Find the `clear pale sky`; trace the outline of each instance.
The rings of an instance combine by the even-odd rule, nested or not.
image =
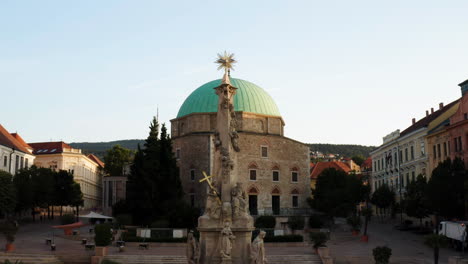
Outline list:
[[[422,118],[430,107],[437,108],[439,102],[448,103],[460,97],[459,83],[468,79],[468,1],[310,1],[57,1],[5,1],[0,1],[0,123],[11,132],[19,132],[27,142],[62,140],[66,142],[94,142],[147,137],[149,123],[159,107],[159,120],[169,125],[185,98],[197,87],[222,75],[214,63],[217,53],[226,50],[235,53],[239,62],[232,76],[250,81],[264,88],[275,100],[286,123],[285,136],[307,143],[342,143],[380,145],[383,136],[397,129],[403,129],[410,125],[413,117]]]

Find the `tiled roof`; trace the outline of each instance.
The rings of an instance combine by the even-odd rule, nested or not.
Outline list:
[[[28,145],[18,133],[11,133],[12,136],[22,145],[27,149],[30,150],[28,149],[32,149],[32,147]]]
[[[30,146],[34,149],[33,154],[37,155],[46,154],[51,154],[60,153],[64,152],[64,148],[71,149],[73,147],[61,141],[59,142],[45,142],[33,143],[29,143]]]
[[[458,99],[445,106],[441,109],[438,110],[419,120],[414,124],[407,128],[403,131],[400,133],[400,137],[404,136],[408,134],[421,128],[426,127],[434,120],[442,114],[448,110],[460,100],[461,99]]]
[[[311,179],[317,179],[317,178],[323,171],[324,170],[328,168],[334,168],[338,170],[345,171],[343,172],[349,173],[351,170],[345,163],[336,161],[332,161],[330,162],[319,162],[312,168],[311,175],[310,174]]]
[[[15,149],[16,150],[26,153],[30,153],[26,147],[20,142],[11,134],[1,125],[0,126],[0,145],[6,146],[6,147]]]
[[[90,154],[86,156],[95,162],[101,167],[104,168],[104,164],[105,165],[103,161],[101,161],[98,157],[93,154]]]
[[[369,157],[362,163],[361,168],[365,169],[363,168],[372,168],[372,159],[373,158]]]

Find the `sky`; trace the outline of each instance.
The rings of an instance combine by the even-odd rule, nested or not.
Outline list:
[[[151,118],[159,111],[159,120],[169,126],[186,97],[200,85],[223,76],[214,63],[217,53],[226,51],[235,53],[238,62],[231,76],[255,83],[264,89],[273,97],[284,119],[286,136],[307,143],[380,145],[384,136],[397,129],[402,130],[411,125],[411,118],[424,118],[426,109],[437,108],[441,101],[446,104],[462,96],[458,84],[468,78],[468,20],[466,16],[468,1],[395,0],[391,1],[319,1],[309,0],[273,1],[117,1],[26,1],[2,0],[0,6],[0,122],[8,131],[20,133],[27,142],[53,141],[78,142],[92,142],[147,138]]]

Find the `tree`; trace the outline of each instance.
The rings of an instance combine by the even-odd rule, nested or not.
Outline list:
[[[16,191],[16,196],[17,202],[15,212],[21,212],[27,210],[31,210],[34,206],[34,195],[30,171],[35,168],[34,166],[30,168],[21,170],[17,173],[13,179],[13,183],[17,192]]]
[[[427,185],[426,198],[430,206],[430,210],[436,215],[436,226],[438,223],[438,216],[442,216],[446,218],[457,218],[462,219],[464,218],[466,209],[465,204],[467,197],[465,190],[465,185],[467,182],[467,174],[462,160],[458,158],[452,161],[448,159],[441,163],[433,170],[432,175]]]
[[[107,150],[104,156],[104,164],[105,162],[104,171],[109,175],[114,176],[118,176],[123,175],[123,170],[125,166],[130,163],[133,155],[133,153],[131,150],[124,148],[119,145],[114,145],[111,149]]]
[[[74,182],[72,186],[70,197],[70,205],[75,207],[76,209],[76,219],[78,222],[79,212],[79,207],[84,205],[83,194],[82,194],[80,185],[78,183]]]
[[[404,204],[404,208],[405,212],[408,216],[418,218],[420,221],[420,225],[422,228],[422,219],[428,216],[430,212],[429,203],[428,205],[426,193],[427,185],[426,179],[422,175],[418,175],[417,179],[409,184],[406,189]]]
[[[333,168],[326,169],[318,176],[315,190],[313,190],[313,198],[311,202],[311,206],[316,209],[327,214],[329,216],[337,216],[346,217],[353,211],[358,203],[364,200],[365,196],[365,188],[360,179],[356,175],[352,174],[349,175],[343,171],[340,171]]]
[[[180,222],[178,208],[186,208],[185,202],[182,200],[183,192],[178,169],[175,158],[172,151],[172,143],[170,137],[164,124],[159,129],[159,124],[156,118],[152,119],[149,135],[145,142],[145,148],[142,150],[139,146],[135,156],[134,161],[131,167],[131,174],[128,178],[127,189],[127,204],[135,222],[139,224],[144,224],[148,225],[157,220],[168,220],[173,226]]]
[[[372,196],[371,202],[379,208],[385,210],[395,203],[395,193],[385,184],[375,190]]]
[[[31,167],[31,183],[32,183],[34,207],[38,207],[47,208],[48,212],[48,218],[52,217],[50,211],[50,206],[54,204],[55,179],[53,170],[46,168],[36,168]]]
[[[16,198],[16,191],[12,181],[12,175],[9,173],[4,171],[0,171],[0,218],[3,216],[9,216],[14,210],[16,206],[17,199]]]
[[[74,198],[72,195],[76,195],[73,190],[75,182],[74,183],[73,174],[65,170],[61,170],[53,173],[54,177],[54,205],[60,206],[60,216],[62,216],[62,208],[67,205],[71,205]]]
[[[364,162],[366,158],[362,155],[356,155],[351,158],[358,166],[361,166],[363,162]]]

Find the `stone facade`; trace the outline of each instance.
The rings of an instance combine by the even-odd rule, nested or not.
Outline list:
[[[455,112],[458,107],[458,100],[446,106],[440,103],[438,111],[431,110],[431,112],[427,111],[425,117],[417,121],[413,119],[412,125],[407,128],[402,132],[398,130],[391,133],[383,138],[383,144],[370,154],[373,161],[371,183],[372,192],[381,186],[385,184],[395,191],[397,195],[397,200],[401,199],[407,185],[411,182],[415,180],[418,175],[426,177],[430,177],[429,164],[429,152],[427,138],[428,132],[432,129],[438,126]]]
[[[291,215],[304,213],[309,207],[306,200],[310,195],[309,156],[309,147],[304,144],[283,136],[283,129],[284,123],[281,117],[275,117],[243,112],[236,112],[239,137],[239,146],[241,150],[238,155],[236,166],[238,171],[238,176],[249,197],[250,208],[257,203],[257,208],[251,208],[251,213],[260,215],[267,214]],[[203,208],[205,204],[206,194],[206,187],[198,182],[202,177],[202,171],[206,171],[210,176],[213,169],[214,147],[214,130],[216,126],[216,113],[199,113],[186,116],[171,121],[171,127],[174,152],[178,161],[181,180],[188,200],[192,205]],[[273,212],[273,203],[275,203],[275,212]]]
[[[101,179],[103,180],[102,187],[103,192],[102,201],[102,206],[103,214],[108,215],[112,215],[112,206],[116,203],[122,200],[126,200],[126,190],[127,176],[105,176]]]

